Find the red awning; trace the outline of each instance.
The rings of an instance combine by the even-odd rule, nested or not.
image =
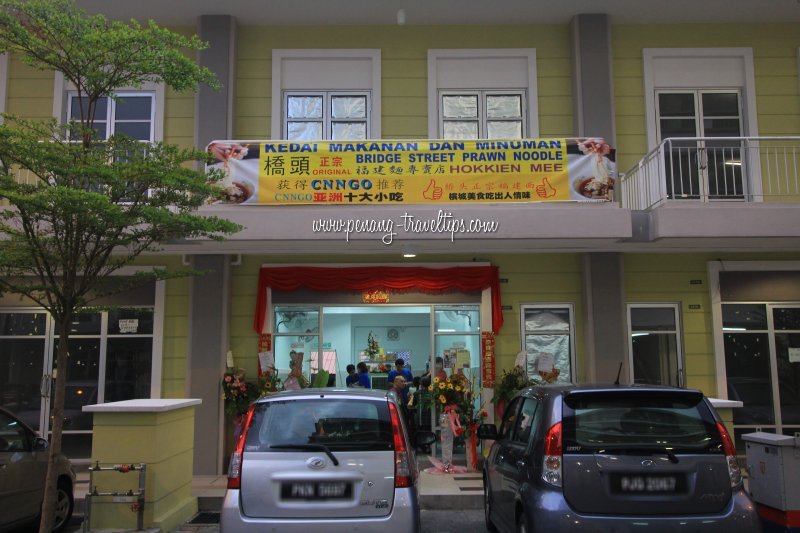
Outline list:
[[[262,267],[260,271],[254,326],[256,333],[262,334],[267,316],[267,288],[289,291],[305,288],[320,291],[352,290],[357,291],[384,290],[394,292],[409,292],[416,291],[432,294],[439,294],[451,292],[472,292],[492,288],[492,310],[493,332],[497,334],[503,322],[499,283],[499,271],[497,266],[464,266],[444,268],[371,266],[367,267],[292,267]]]

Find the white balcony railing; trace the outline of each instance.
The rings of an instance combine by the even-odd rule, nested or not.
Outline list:
[[[800,137],[740,137],[736,138],[668,138],[620,177],[621,206],[635,210],[645,210],[670,201],[721,201],[762,202],[767,201],[800,202]]]

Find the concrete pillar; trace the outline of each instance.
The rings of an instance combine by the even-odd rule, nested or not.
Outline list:
[[[629,383],[630,379],[627,336],[627,317],[624,290],[624,267],[623,254],[610,252],[584,253],[583,260],[583,274],[584,279],[583,292],[585,305],[584,310],[586,365],[586,382],[611,383],[615,381],[621,362],[620,383]]]
[[[198,34],[201,39],[209,43],[209,48],[198,53],[198,61],[200,65],[208,68],[216,74],[223,87],[217,92],[205,86],[201,87],[196,97],[195,120],[195,143],[198,148],[203,148],[213,139],[230,139],[233,134],[234,101],[235,83],[236,41],[237,35],[235,18],[227,15],[203,15],[198,18]]]
[[[572,52],[573,108],[574,134],[581,137],[602,137],[614,144],[615,137],[614,98],[611,44],[611,29],[608,14],[582,14],[574,16],[570,24]]]
[[[195,420],[194,475],[212,475],[222,473],[223,453],[223,416],[220,382],[226,367],[225,357],[229,344],[230,296],[229,288],[230,278],[229,257],[225,255],[200,255],[192,257],[192,268],[207,273],[192,278],[190,289],[189,335],[187,365],[189,377],[188,382],[188,397],[202,399],[202,404],[198,406]]]

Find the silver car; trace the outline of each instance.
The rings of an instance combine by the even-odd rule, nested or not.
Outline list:
[[[305,533],[317,528],[328,533],[387,530],[409,532],[419,531],[420,517],[417,486],[418,470],[402,406],[387,391],[320,389],[307,389],[275,394],[254,403],[247,415],[245,426],[230,461],[228,487],[221,514],[221,532],[226,533],[276,531]],[[433,442],[433,434],[419,433],[418,438],[420,444]]]
[[[40,514],[48,465],[48,441],[38,437],[34,431],[9,412],[0,407],[0,531],[11,529],[34,523]],[[57,499],[53,530],[58,532],[67,525],[73,512],[75,475],[71,465],[66,457],[59,455],[56,462],[57,476]]]

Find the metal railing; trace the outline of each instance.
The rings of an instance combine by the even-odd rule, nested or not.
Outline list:
[[[695,137],[691,138],[668,138],[619,178],[622,207],[637,210],[644,210],[672,201],[800,202],[800,137],[740,137],[724,138]]]

